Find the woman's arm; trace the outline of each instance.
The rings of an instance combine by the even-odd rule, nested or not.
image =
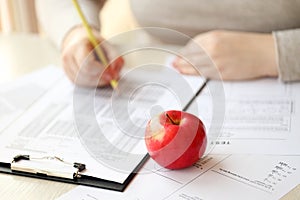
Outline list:
[[[54,42],[61,51],[62,64],[65,71],[70,80],[79,85],[86,86],[101,86],[109,84],[110,80],[114,80],[118,79],[120,71],[124,63],[122,58],[115,59],[119,56],[118,55],[114,48],[108,44],[100,47],[105,51],[109,62],[114,61],[107,66],[105,66],[91,53],[95,47],[90,42],[85,29],[81,24],[81,20],[71,0],[37,0],[36,5],[39,20],[43,29]],[[99,13],[105,1],[106,0],[78,0],[81,8],[88,22],[92,28],[92,31],[100,44],[104,39],[100,34],[100,30]]]
[[[218,31],[213,31],[201,34],[192,39],[182,50],[182,55],[175,60],[173,64],[180,72],[187,74],[193,74],[197,73],[207,78],[213,79],[232,80],[242,80],[266,77],[278,77],[278,71],[276,61],[276,52],[274,39],[271,34],[267,34],[244,32],[226,31],[220,30]],[[184,59],[188,61],[187,63]]]
[[[241,80],[265,77],[278,77],[283,81],[300,81],[300,29],[293,29],[295,30],[280,31],[268,34],[245,32],[223,31],[214,31],[198,35],[185,46],[180,57],[175,60],[173,64],[180,72],[187,74],[194,74],[199,73],[207,78],[229,80]],[[181,57],[183,57],[192,63],[188,63]],[[202,48],[202,52],[198,50]],[[190,65],[193,64],[196,68]]]

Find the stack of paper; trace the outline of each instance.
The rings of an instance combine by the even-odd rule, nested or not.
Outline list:
[[[84,187],[78,187],[60,198],[61,199],[137,199],[174,199],[178,200],[195,199],[200,200],[213,199],[268,199],[272,200],[281,198],[300,183],[300,147],[300,126],[298,122],[300,118],[300,112],[299,108],[300,96],[298,92],[300,88],[300,83],[283,84],[274,79],[265,79],[243,82],[231,82],[221,83],[224,90],[224,96],[220,93],[213,93],[215,88],[220,88],[220,81],[209,81],[204,91],[200,93],[195,102],[189,107],[188,111],[197,115],[203,120],[208,130],[208,134],[219,135],[216,141],[211,141],[214,147],[210,154],[203,158],[192,167],[184,170],[172,171],[162,168],[150,160],[131,185],[124,193],[117,193]],[[225,107],[219,109],[220,104]],[[225,99],[224,103],[218,101]]]
[[[299,184],[300,176],[300,139],[299,109],[300,98],[300,83],[283,84],[271,78],[244,82],[227,82],[209,81],[201,92],[189,107],[188,111],[200,117],[205,123],[209,140],[209,153],[191,167],[183,170],[173,171],[162,168],[150,159],[140,171],[123,193],[103,189],[80,186],[64,195],[59,199],[180,199],[184,200],[217,199],[279,199]],[[147,152],[143,141],[144,127],[148,119],[153,115],[168,109],[183,109],[206,81],[198,77],[185,77],[171,71],[157,70],[153,64],[151,70],[148,65],[135,71],[128,71],[120,81],[119,93],[108,88],[92,90],[76,87],[65,78],[63,73],[52,68],[39,72],[12,85],[0,87],[1,107],[5,114],[1,116],[0,137],[1,145],[0,162],[9,160],[18,153],[29,153],[36,156],[47,155],[55,155],[70,161],[84,162],[88,168],[81,174],[123,183]],[[19,102],[20,87],[29,97]],[[147,74],[144,70],[150,70]],[[42,77],[43,81],[36,77]]]

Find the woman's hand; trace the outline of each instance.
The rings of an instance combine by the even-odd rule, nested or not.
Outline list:
[[[205,77],[213,79],[234,80],[243,80],[270,76],[274,77],[278,75],[274,40],[271,34],[246,33],[244,32],[216,31],[212,31],[197,36],[183,48],[181,56],[176,58],[173,64],[182,74],[199,74]],[[188,61],[187,63],[184,59]]]
[[[70,31],[66,37],[63,43],[62,48],[62,61],[63,67],[67,75],[75,84],[83,86],[95,87],[107,85],[112,80],[117,80],[121,69],[124,64],[124,61],[122,57],[118,57],[117,51],[110,45],[106,44],[100,46],[106,55],[108,62],[110,63],[108,67],[104,66],[97,58],[94,53],[92,54],[94,47],[90,42],[87,36],[86,30],[81,26],[79,26]],[[93,30],[94,34],[100,43],[104,40],[97,31]]]

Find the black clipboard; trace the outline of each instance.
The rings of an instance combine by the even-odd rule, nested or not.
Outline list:
[[[140,169],[145,163],[148,160],[149,156],[147,153],[144,157],[131,173],[129,175],[123,183],[120,183],[103,179],[80,174],[79,176],[75,176],[76,170],[73,172],[74,174],[73,178],[66,178],[58,176],[47,175],[46,173],[41,173],[39,172],[33,173],[20,170],[14,170],[13,167],[13,162],[19,162],[18,158],[21,157],[21,159],[20,160],[25,158],[26,160],[30,161],[29,156],[27,155],[18,155],[14,157],[12,163],[8,163],[0,162],[0,173],[4,173],[6,174],[23,176],[28,177],[41,179],[61,182],[74,184],[81,185],[90,186],[99,188],[112,190],[116,191],[123,192]],[[72,163],[74,164],[74,169],[77,169],[77,172],[84,169],[78,169],[83,166],[85,168],[85,164],[76,163]]]
[[[12,163],[17,162],[22,159],[29,160],[29,155],[18,155],[13,158],[11,163],[0,162],[0,173],[7,173],[5,174],[24,176],[28,177],[41,179],[61,182],[74,184],[81,185],[89,186],[116,191],[123,192],[137,173],[149,158],[149,154],[146,154],[143,158],[139,163],[129,175],[123,183],[120,183],[90,176],[84,175],[80,175],[80,177],[65,178],[58,176],[54,176],[48,175],[44,173],[32,173],[24,171],[14,170],[12,168]],[[206,80],[202,86],[198,90],[194,96],[190,100],[182,110],[186,111],[200,93],[206,86],[209,80]],[[77,165],[76,169],[79,170],[79,168]],[[72,163],[75,164],[81,164],[79,163]],[[76,173],[76,171],[73,172]]]

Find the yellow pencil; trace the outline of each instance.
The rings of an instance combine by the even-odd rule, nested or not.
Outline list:
[[[86,29],[89,40],[92,44],[95,49],[96,54],[104,66],[108,67],[108,62],[105,55],[104,54],[101,48],[99,47],[98,42],[93,33],[91,28],[88,23],[79,5],[77,0],[72,0],[73,3],[78,13],[83,25],[85,28]],[[110,84],[113,89],[117,88],[118,83],[117,80],[112,80],[111,79]]]

